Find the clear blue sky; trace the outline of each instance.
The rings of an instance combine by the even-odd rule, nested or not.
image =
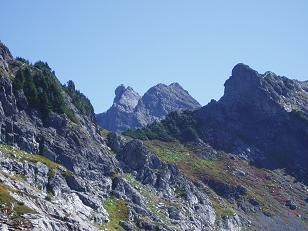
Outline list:
[[[308,80],[308,0],[289,1],[283,0],[241,0],[210,1],[202,0],[88,0],[55,0],[49,1],[29,0],[25,1],[7,0],[1,2],[0,26],[0,38],[10,49],[14,55],[26,58],[33,62],[37,60],[47,61],[63,83],[71,79],[75,82],[76,86],[90,98],[97,113],[106,110],[112,103],[115,87],[121,83],[131,86],[142,94],[150,87],[160,82],[165,83],[178,82],[192,94],[203,105],[213,98],[218,100],[223,93],[223,83],[229,76],[234,65],[242,61],[260,72],[270,70],[282,75],[301,80]]]

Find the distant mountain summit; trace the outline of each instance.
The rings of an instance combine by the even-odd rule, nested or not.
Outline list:
[[[107,111],[96,115],[97,121],[99,125],[111,131],[121,132],[129,129],[141,127],[164,118],[169,112],[180,110],[195,109],[202,106],[178,83],[173,83],[169,85],[159,84],[149,89],[142,97],[130,87],[126,87],[123,85],[118,86],[115,91],[115,96],[113,104]]]
[[[134,110],[138,103],[141,98],[141,96],[130,87],[126,87],[123,85],[121,85],[116,88],[115,93],[115,97],[112,105],[108,111],[97,115],[96,116],[97,121],[100,126],[107,129],[111,131],[123,131],[133,127],[138,127],[135,119],[133,116],[134,114]]]

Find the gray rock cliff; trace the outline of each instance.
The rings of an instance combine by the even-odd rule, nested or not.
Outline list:
[[[32,64],[21,58],[15,59],[4,45],[0,42],[0,209],[0,228],[6,230],[24,229],[29,230],[137,230],[210,230],[214,229],[227,230],[239,230],[247,221],[240,221],[237,215],[220,220],[221,216],[216,214],[215,210],[206,193],[194,185],[193,181],[180,173],[176,166],[162,160],[141,142],[110,133],[107,138],[101,136],[94,118],[93,109],[86,97],[76,90],[73,82],[69,82],[67,86],[60,84],[54,73],[46,63],[40,62]],[[185,98],[189,94],[176,84],[168,86],[161,85],[150,91],[142,102],[146,105],[155,102],[145,100],[153,94],[170,95],[165,92],[171,91],[171,102],[167,101],[153,117],[157,118],[174,107],[172,98],[180,110],[187,107],[199,106],[194,100]],[[113,107],[117,114],[133,112],[141,101],[140,96],[131,89],[120,86],[116,91],[116,97]],[[175,188],[183,188],[183,192],[177,190]]]

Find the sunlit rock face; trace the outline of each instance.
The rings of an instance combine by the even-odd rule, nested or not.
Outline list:
[[[111,131],[119,132],[144,126],[153,122],[161,120],[170,112],[180,110],[193,110],[202,106],[185,90],[177,83],[173,83],[169,85],[159,84],[149,89],[142,97],[130,87],[125,87],[121,85],[115,89],[115,97],[112,107],[105,112],[96,115],[97,121],[100,126]]]

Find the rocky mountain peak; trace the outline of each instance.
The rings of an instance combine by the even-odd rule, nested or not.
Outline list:
[[[116,97],[121,97],[121,96],[124,92],[126,88],[122,83],[121,85],[120,85],[115,89],[115,93]]]
[[[307,145],[308,119],[302,112],[281,110],[273,116],[271,101],[276,105],[303,106],[308,101],[307,91],[303,90],[307,83],[281,77],[271,73],[255,76],[251,70],[239,65],[228,81],[230,94],[236,98],[240,94],[241,101],[237,99],[229,102],[212,101],[210,106],[194,110],[199,104],[177,82],[169,85],[159,84],[152,88],[141,98],[132,88],[121,85],[115,91],[116,96],[112,107],[101,115],[104,127],[113,131],[122,131],[167,117],[164,121],[121,135],[98,130],[93,115],[93,108],[86,96],[76,89],[73,80],[63,86],[45,62],[31,64],[22,58],[10,60],[11,56],[6,47],[1,46],[1,51],[0,72],[0,230],[92,230],[162,230],[166,231],[185,230],[294,230],[299,231],[306,230],[307,212]],[[175,110],[186,110],[182,112],[168,113]],[[138,137],[146,141],[133,139]]]
[[[238,63],[234,68],[233,67],[232,74],[229,79],[225,82],[224,87],[225,85],[225,91],[224,98],[228,98],[233,100],[242,98],[239,96],[245,96],[250,95],[251,91],[253,91],[256,89],[260,82],[260,76],[258,72],[250,68],[249,66],[242,63]]]
[[[201,107],[201,106],[194,98],[190,96],[188,92],[182,88],[180,84],[176,83],[173,83],[169,85],[159,84],[149,89],[144,95],[138,104],[135,111],[139,114],[138,119],[142,126],[153,122],[162,118],[172,111],[179,110],[193,109]],[[147,117],[139,116],[146,114],[151,115]]]
[[[182,88],[183,90],[183,88],[179,83],[175,82],[173,83],[172,83],[168,86],[171,87]]]
[[[225,92],[221,102],[225,103],[226,106],[230,106],[249,105],[251,109],[261,112],[271,112],[275,111],[277,112],[281,109],[286,111],[299,110],[306,112],[308,111],[307,101],[308,97],[304,82],[289,79],[283,76],[279,76],[272,72],[268,71],[263,74],[261,74],[244,64],[240,63],[235,66],[232,71],[232,75],[230,77],[225,83]]]
[[[175,82],[173,83],[172,83],[168,85],[161,83],[158,84],[149,89],[146,93],[153,91],[163,91],[172,89],[175,90],[184,91],[182,90],[186,91],[184,89],[179,83]]]
[[[118,86],[115,91],[116,96],[112,107],[107,112],[96,115],[97,120],[100,126],[112,131],[124,131],[128,129],[140,127],[164,118],[170,112],[178,110],[195,109],[202,106],[178,83],[172,83],[169,85],[159,83],[148,90],[142,97],[130,87],[126,87],[123,85]]]
[[[126,87],[122,84],[118,86],[115,91],[114,106],[119,107],[123,110],[125,110],[132,111],[136,106],[141,96],[130,87]]]
[[[247,65],[242,63],[238,63],[240,64],[235,65],[233,69],[232,70],[232,76],[230,77],[239,77],[246,78],[253,77],[257,77],[259,76],[258,72],[251,68]]]

